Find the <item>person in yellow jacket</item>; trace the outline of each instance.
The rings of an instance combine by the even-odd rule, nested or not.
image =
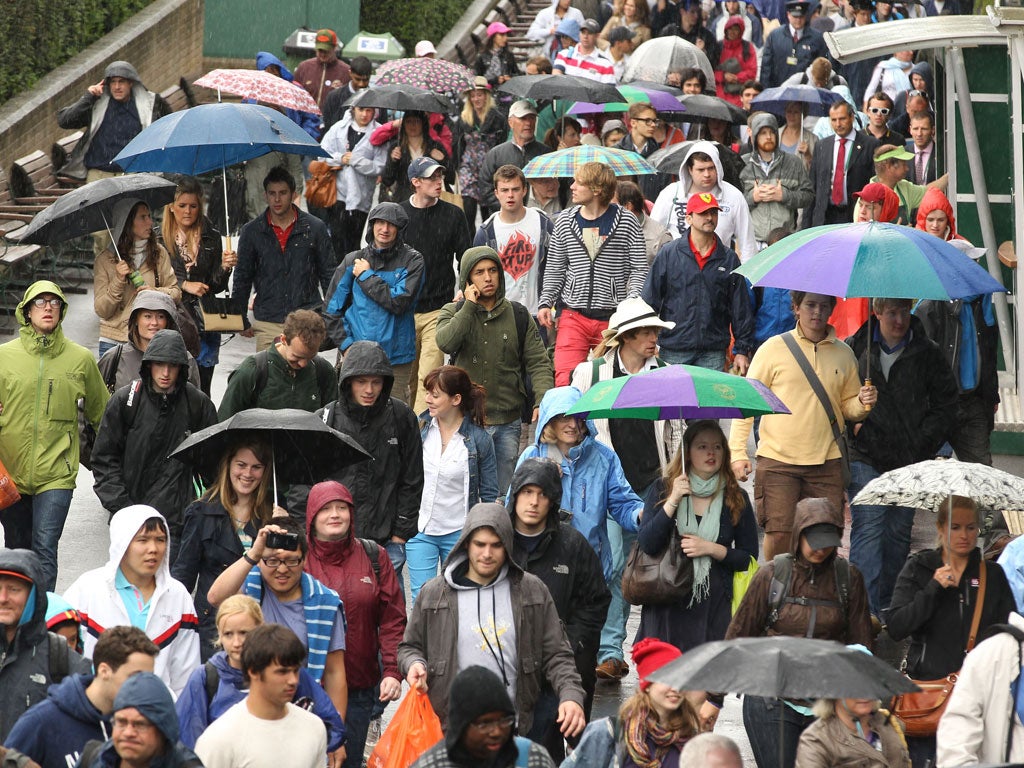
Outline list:
[[[62,290],[53,282],[41,280],[29,286],[15,312],[20,326],[19,337],[0,345],[0,458],[21,494],[21,500],[2,512],[6,548],[32,549],[39,555],[43,579],[40,587],[53,592],[57,574],[57,548],[76,483],[79,466],[78,400],[83,400],[84,416],[95,429],[99,426],[109,394],[91,352],[65,337],[61,327],[68,305]]]

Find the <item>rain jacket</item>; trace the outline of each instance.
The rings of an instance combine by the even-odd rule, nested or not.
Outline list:
[[[403,241],[403,232],[408,220],[404,211],[395,203],[385,203],[374,207],[368,220],[367,247],[348,254],[334,272],[326,294],[324,315],[328,334],[343,352],[357,340],[374,340],[382,346],[391,365],[400,365],[412,362],[416,357],[415,307],[422,288],[425,270],[423,255]],[[388,221],[394,218],[399,231],[393,244],[384,250],[376,247],[373,234],[373,222],[378,219]],[[371,267],[355,277],[353,270],[355,259],[366,259]],[[388,211],[384,206],[395,206],[401,213]]]
[[[230,666],[226,652],[220,651],[211,657],[208,663],[216,669],[218,678],[217,692],[211,701],[207,696],[207,671],[204,665],[193,670],[175,705],[179,726],[181,743],[193,750],[197,740],[210,724],[221,716],[234,705],[246,698],[248,687],[243,678],[242,670]],[[336,750],[343,744],[346,729],[332,701],[323,688],[304,667],[300,667],[298,684],[292,702],[323,719],[328,733],[328,753]]]
[[[92,454],[94,489],[105,509],[112,514],[132,504],[147,504],[156,508],[169,521],[171,534],[179,540],[184,509],[194,498],[191,464],[166,459],[186,437],[217,422],[216,411],[211,401],[199,389],[184,381],[188,367],[188,356],[180,334],[165,329],[156,333],[143,356],[142,377],[115,392],[108,403]],[[153,360],[177,363],[181,369],[178,382],[171,393],[159,394],[152,389],[151,370],[145,363]]]
[[[533,319],[528,324],[528,335],[519,340],[513,303],[505,298],[504,279],[497,283],[497,304],[489,311],[480,305],[466,301],[448,303],[439,311],[435,336],[439,350],[451,356],[453,363],[465,369],[473,381],[487,389],[486,420],[488,425],[506,424],[520,418],[524,403],[531,408],[539,406],[542,397],[554,385],[552,364]],[[460,290],[466,289],[473,268],[483,259],[489,259],[501,265],[494,250],[482,245],[468,249],[460,260]],[[535,401],[526,403],[527,390],[524,374],[530,376]]]
[[[842,513],[821,499],[805,499],[796,506],[790,551],[795,553],[789,591],[789,596],[835,601],[835,606],[809,606],[786,602],[780,606],[778,620],[771,626],[768,622],[770,609],[769,596],[775,569],[774,560],[762,565],[753,578],[747,592],[733,617],[725,636],[726,641],[738,637],[787,636],[806,637],[810,622],[814,618],[813,638],[834,640],[847,644],[860,644],[871,649],[873,640],[867,596],[862,575],[853,565],[849,566],[848,604],[847,615],[842,615],[836,581],[834,561],[839,556],[836,550],[821,564],[810,563],[801,556],[800,537],[805,529],[818,523],[828,523],[842,530],[844,523]]]
[[[26,305],[42,293],[52,293],[65,301],[61,321],[67,310],[66,298],[60,288],[50,281],[36,281],[27,289],[14,314],[20,326],[18,337],[0,346],[0,458],[22,494],[34,495],[47,490],[75,488],[79,466],[79,439],[77,401],[84,397],[85,418],[95,427],[99,426],[108,397],[101,375],[89,351],[66,337],[60,324],[47,336],[36,334],[26,315]]]
[[[333,365],[323,356],[314,357],[303,369],[293,369],[277,349],[277,344],[273,343],[263,352],[251,355],[243,360],[236,369],[229,374],[227,387],[221,400],[218,412],[219,419],[223,421],[243,410],[256,407],[268,409],[297,408],[312,412],[324,406],[337,396],[337,376]],[[263,387],[257,392],[257,356],[266,354],[267,374]]]
[[[0,743],[4,743],[15,722],[33,705],[44,700],[51,681],[48,634],[45,621],[47,606],[46,594],[35,586],[43,580],[38,556],[28,550],[0,548],[0,570],[22,574],[31,579],[33,583],[13,640],[8,643],[5,625],[0,625]],[[90,664],[77,654],[68,651],[69,672],[85,674],[90,671]]]
[[[432,579],[423,586],[414,605],[398,655],[400,669],[405,675],[414,662],[421,662],[427,669],[430,701],[444,728],[447,724],[449,706],[448,695],[452,680],[460,670],[457,648],[459,634],[466,629],[459,617],[456,590],[451,573],[467,560],[468,541],[473,532],[482,527],[492,528],[502,541],[506,553],[513,553],[514,537],[510,516],[504,506],[493,504],[478,504],[470,511],[461,535],[446,560],[443,574]],[[564,630],[548,589],[540,579],[524,571],[514,558],[507,557],[503,576],[509,581],[518,660],[515,701],[519,731],[529,733],[532,723],[534,706],[545,678],[552,686],[560,701],[574,701],[583,707],[584,694]]]
[[[383,171],[387,158],[387,146],[373,146],[370,140],[371,133],[381,125],[374,119],[367,124],[362,137],[355,146],[348,146],[349,129],[353,122],[352,110],[346,108],[345,115],[325,133],[320,146],[331,154],[334,163],[340,165],[342,156],[351,151],[348,164],[341,166],[336,175],[337,202],[345,204],[345,210],[370,211],[377,180]],[[335,254],[340,258],[346,254]]]
[[[345,656],[346,681],[349,690],[373,689],[383,675],[401,680],[397,662],[397,649],[406,625],[406,612],[402,589],[389,557],[383,547],[375,544],[377,569],[353,532],[358,513],[348,489],[339,483],[331,481],[314,487],[309,496],[306,507],[306,526],[309,551],[303,568],[324,585],[336,591],[344,603],[347,622]],[[320,509],[330,501],[339,499],[348,503],[351,510],[352,523],[346,536],[339,541],[321,541],[314,536],[314,520]],[[383,667],[383,674],[378,664],[378,657]]]
[[[84,162],[87,151],[103,121],[106,111],[111,99],[109,81],[110,77],[123,77],[133,81],[131,97],[134,101],[143,131],[156,120],[171,113],[171,109],[162,97],[144,87],[135,68],[127,61],[116,61],[107,66],[104,76],[102,96],[96,97],[88,92],[73,104],[60,110],[57,116],[58,126],[63,129],[86,128],[85,134],[72,152],[65,166],[59,169],[61,174],[84,180],[87,174]]]
[[[99,359],[98,366],[104,380],[113,392],[141,377],[143,352],[140,347],[141,342],[136,323],[138,313],[144,310],[162,310],[168,317],[166,328],[173,330],[179,330],[176,322],[177,314],[174,301],[169,295],[158,291],[143,291],[138,293],[132,303],[128,320],[128,341],[121,343],[110,349]],[[198,365],[193,357],[189,353],[188,372],[188,381],[196,387],[200,386]]]
[[[391,396],[394,378],[387,356],[378,344],[366,341],[353,343],[343,359],[340,374],[339,399],[316,412],[328,425],[351,436],[374,457],[372,461],[362,462],[340,469],[329,478],[342,483],[351,493],[359,516],[353,522],[356,535],[384,544],[393,536],[407,540],[417,533],[417,522],[423,484],[422,446],[415,414],[404,402]],[[381,393],[374,405],[366,407],[356,404],[351,397],[351,379],[361,376],[379,376],[385,381]],[[307,489],[294,489],[289,495],[289,509],[305,509]]]
[[[607,532],[606,520],[609,515],[627,532],[636,532],[644,503],[634,492],[627,481],[619,459],[613,450],[596,439],[596,426],[588,420],[585,435],[581,443],[570,450],[568,456],[560,457],[562,480],[562,506],[570,512],[572,526],[584,535],[599,557],[606,580],[611,578],[613,572],[612,553]],[[541,442],[542,431],[551,420],[571,409],[582,395],[576,387],[559,387],[549,391],[541,402],[534,443],[527,447],[520,456],[517,467],[530,457],[559,458],[556,446]]]
[[[289,108],[284,108],[284,114],[301,128],[315,140],[320,138],[320,119],[318,115]],[[266,51],[260,51],[256,54],[255,65],[257,71],[264,71],[268,67],[274,65],[278,66],[281,78],[290,83],[294,83],[294,77],[292,73],[279,58]],[[255,103],[254,100],[242,100],[248,103]]]
[[[95,677],[87,673],[70,675],[59,683],[50,686],[46,699],[34,705],[20,717],[4,742],[5,746],[19,751],[28,756],[44,768],[65,768],[75,765],[83,747],[90,740],[106,741],[111,731],[110,717],[100,712],[86,696],[85,690]]]
[[[685,223],[686,205],[691,194],[692,180],[686,165],[688,159],[695,151],[707,154],[715,165],[718,179],[716,186],[711,190],[720,205],[719,218],[716,233],[728,247],[734,248],[742,261],[746,261],[757,252],[751,215],[743,194],[739,189],[726,181],[718,148],[712,142],[700,141],[693,143],[684,156],[679,169],[679,180],[665,188],[658,196],[650,215],[655,220],[663,224],[676,239],[687,228]]]
[[[191,672],[200,662],[198,623],[192,598],[186,588],[170,575],[170,540],[155,576],[156,589],[149,601],[148,619],[144,632],[161,648],[155,663],[155,672],[176,695],[183,689]],[[157,517],[166,522],[153,507],[140,504],[124,507],[110,520],[110,543],[107,564],[84,573],[65,591],[64,596],[80,613],[87,630],[84,649],[86,657],[91,658],[98,638],[109,627],[131,624],[130,617],[115,584],[121,561],[133,539],[147,519]]]
[[[798,212],[813,202],[814,190],[806,166],[799,156],[781,151],[779,131],[774,117],[766,113],[758,113],[751,118],[751,144],[755,146],[752,152],[743,156],[744,165],[740,175],[744,189],[744,197],[749,209],[755,237],[758,241],[767,241],[770,231],[780,227],[787,227],[792,231],[796,231]],[[756,135],[765,127],[773,128],[776,139],[776,149],[767,169],[762,166],[756,144]],[[756,185],[765,182],[772,184],[780,184],[783,190],[783,200],[776,202],[754,202],[753,191]]]
[[[800,736],[794,768],[910,768],[911,762],[901,732],[893,724],[891,715],[877,711],[870,716],[870,729],[879,736],[880,743],[877,748],[853,732],[836,716],[815,720]]]
[[[752,79],[756,79],[758,67],[757,55],[753,44],[744,38],[746,24],[742,15],[731,15],[724,22],[723,33],[731,27],[739,25],[742,36],[736,40],[723,39],[719,41],[721,48],[718,60],[715,65],[715,77],[717,96],[737,106],[742,106],[741,92],[744,83]],[[727,71],[738,75],[738,80],[732,84],[733,88],[729,89],[724,77]],[[737,65],[728,65],[729,60],[737,62]]]

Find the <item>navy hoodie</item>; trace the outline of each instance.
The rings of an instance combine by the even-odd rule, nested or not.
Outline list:
[[[93,675],[76,674],[49,688],[46,699],[30,708],[18,719],[5,742],[6,746],[17,750],[28,756],[43,768],[67,768],[76,764],[83,746],[90,740],[106,740],[110,733],[110,718],[102,714],[86,696],[85,689],[93,681]]]

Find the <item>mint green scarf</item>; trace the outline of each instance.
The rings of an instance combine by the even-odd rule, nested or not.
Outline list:
[[[720,479],[720,473],[706,480],[693,473],[688,473],[692,495],[701,498],[713,497],[706,513],[699,519],[693,512],[690,495],[684,496],[677,507],[676,516],[676,527],[679,534],[695,534],[709,542],[716,542],[719,534],[724,492]],[[688,608],[705,600],[709,597],[711,556],[692,557],[694,572],[693,587]]]

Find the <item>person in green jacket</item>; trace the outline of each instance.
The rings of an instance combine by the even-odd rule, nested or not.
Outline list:
[[[29,286],[15,312],[20,328],[19,337],[0,345],[0,458],[21,494],[21,500],[4,511],[2,516],[6,548],[33,549],[41,559],[42,588],[53,591],[56,584],[58,546],[75,487],[79,466],[78,404],[81,399],[86,420],[98,429],[109,395],[92,353],[65,337],[61,327],[68,305],[62,290],[53,282],[41,279]]]

